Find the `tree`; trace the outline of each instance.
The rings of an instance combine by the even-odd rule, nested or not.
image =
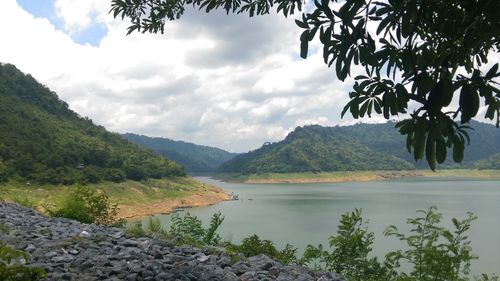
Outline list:
[[[465,143],[470,143],[467,123],[478,114],[482,100],[486,109],[485,118],[496,121],[496,127],[500,126],[500,92],[498,80],[500,75],[498,62],[484,73],[480,70],[482,65],[488,63],[488,54],[500,52],[500,0],[345,0],[315,0],[311,11],[303,11],[301,19],[295,22],[303,31],[300,37],[301,57],[307,58],[309,42],[318,37],[323,46],[323,58],[328,67],[334,67],[337,77],[343,81],[351,74],[352,64],[364,67],[365,75],[356,75],[353,89],[349,94],[350,100],[341,112],[343,117],[348,110],[356,118],[380,114],[389,119],[393,116],[408,113],[410,102],[412,111],[407,118],[396,125],[402,135],[406,135],[408,152],[413,152],[416,161],[425,157],[431,169],[435,170],[436,164],[444,162],[447,156],[447,151],[452,149],[454,162],[462,162]],[[134,32],[164,33],[166,20],[174,20],[181,17],[187,5],[191,5],[207,12],[217,9],[223,9],[228,13],[245,13],[251,16],[267,14],[275,7],[286,17],[302,10],[304,2],[299,0],[112,0],[111,12],[114,17],[128,18],[131,22],[127,34]],[[449,107],[455,95],[458,97],[458,107],[452,111]]]

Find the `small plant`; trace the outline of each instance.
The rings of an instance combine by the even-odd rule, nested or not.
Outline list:
[[[481,276],[477,277],[474,278],[475,281],[496,281],[500,280],[500,277],[497,275],[495,275],[491,276],[491,277],[486,274],[482,274]]]
[[[147,225],[144,228],[143,223],[139,221],[132,224],[127,227],[126,232],[129,236],[134,237],[150,237],[158,239],[166,239],[170,238],[168,232],[163,229],[161,225],[159,218],[155,218],[149,217]]]
[[[32,208],[36,207],[36,202],[31,199],[27,197],[14,197],[13,200],[13,202],[18,203],[18,204],[27,208]]]
[[[11,281],[24,281],[39,280],[45,277],[46,275],[45,271],[41,268],[35,267],[30,267],[22,265],[21,260],[28,261],[28,255],[24,252],[16,250],[0,242],[0,280]]]
[[[231,256],[235,256],[240,253],[247,257],[256,256],[254,255],[264,254],[271,258],[275,259],[279,261],[284,264],[288,264],[297,261],[296,252],[297,254],[297,249],[291,245],[287,244],[284,249],[280,251],[275,247],[273,242],[269,240],[261,240],[258,235],[255,234],[242,240],[241,245],[237,245],[229,244],[225,246]]]
[[[407,243],[409,249],[405,251],[400,250],[388,253],[386,256],[386,262],[389,267],[396,269],[400,267],[401,260],[405,261],[414,266],[410,273],[401,273],[401,277],[405,280],[426,281],[438,281],[469,280],[465,278],[470,272],[470,262],[478,258],[471,253],[470,241],[465,234],[470,228],[471,222],[478,218],[471,213],[468,213],[466,218],[461,221],[453,218],[452,221],[455,228],[454,232],[439,226],[442,216],[434,205],[427,210],[418,210],[423,216],[408,219],[408,223],[412,228],[409,235],[400,233],[395,226],[389,226],[385,231],[385,236],[394,236]]]
[[[123,224],[122,220],[117,219],[118,209],[117,205],[110,202],[108,196],[103,192],[98,192],[95,190],[88,187],[79,187],[67,197],[60,208],[55,210],[49,210],[49,214],[53,216],[67,218],[77,220],[83,223],[92,223],[108,225],[119,226]]]
[[[145,230],[143,229],[142,222],[138,221],[138,222],[133,223],[126,228],[126,233],[128,236],[137,238],[140,237],[146,237],[147,235]]]
[[[356,208],[354,212],[342,214],[339,227],[337,234],[329,238],[329,244],[331,252],[324,250],[321,244],[317,246],[308,245],[300,263],[317,268],[336,272],[341,274],[350,280],[387,280],[387,270],[380,264],[376,258],[368,258],[368,254],[371,252],[374,238],[374,233],[369,231],[361,215],[362,211]]]
[[[169,233],[174,236],[178,236],[181,240],[182,243],[190,244],[195,245],[203,245],[216,246],[220,244],[222,239],[221,239],[220,235],[216,233],[217,230],[222,223],[224,219],[220,212],[213,215],[208,229],[205,229],[202,225],[202,221],[195,216],[191,216],[188,212],[182,219],[179,215],[175,214],[171,217],[172,224]]]
[[[11,228],[7,225],[3,223],[0,223],[0,233],[4,234],[8,234],[10,232]]]

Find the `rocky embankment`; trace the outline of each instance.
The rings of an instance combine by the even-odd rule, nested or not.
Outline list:
[[[293,265],[286,266],[263,255],[241,260],[233,264],[226,254],[209,249],[199,249],[188,246],[176,247],[170,242],[146,238],[127,238],[123,230],[91,224],[89,225],[62,218],[48,218],[32,210],[10,203],[0,203],[0,222],[1,226],[0,237],[3,242],[17,249],[25,251],[29,254],[28,266],[37,266],[46,269],[48,280],[183,280],[187,281],[198,280],[249,280],[299,280],[344,281],[342,277],[334,273],[314,272],[304,267]]]

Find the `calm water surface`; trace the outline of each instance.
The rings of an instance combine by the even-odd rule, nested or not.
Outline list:
[[[374,182],[359,182],[324,184],[249,184],[225,183],[200,176],[198,180],[212,184],[238,195],[241,200],[224,202],[211,206],[188,209],[190,213],[197,216],[207,223],[214,212],[220,212],[226,217],[219,232],[224,237],[236,242],[255,233],[262,238],[274,241],[277,246],[282,247],[288,242],[303,251],[307,244],[327,243],[327,238],[336,231],[341,214],[359,208],[363,209],[364,218],[369,219],[369,229],[375,233],[376,237],[374,248],[374,254],[381,257],[390,250],[402,248],[402,244],[397,239],[384,237],[382,233],[385,227],[392,224],[403,230],[407,230],[406,223],[407,218],[416,216],[415,210],[425,209],[435,204],[443,214],[443,224],[451,226],[451,217],[463,219],[469,210],[480,217],[473,223],[469,233],[471,237],[473,252],[481,258],[474,262],[472,268],[473,273],[500,273],[500,181],[488,181],[445,179],[409,179]],[[167,228],[170,221],[170,215],[158,215]]]

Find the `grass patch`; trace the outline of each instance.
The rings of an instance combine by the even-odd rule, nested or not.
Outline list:
[[[108,182],[86,185],[90,188],[105,192],[109,197],[112,204],[129,205],[145,204],[164,199],[172,199],[185,197],[197,192],[204,192],[207,185],[199,182],[191,178],[183,177],[178,178],[156,179],[152,179],[145,181],[127,181],[120,183]],[[49,185],[28,184],[23,182],[10,181],[6,183],[0,183],[0,197],[7,201],[14,202],[19,202],[44,212],[49,208],[62,205],[68,196],[77,189],[77,186]]]

